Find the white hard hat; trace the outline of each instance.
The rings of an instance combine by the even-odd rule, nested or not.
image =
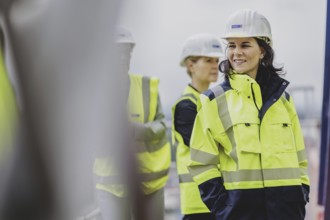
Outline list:
[[[185,60],[190,56],[195,56],[216,57],[220,57],[224,56],[220,40],[216,37],[210,34],[206,33],[201,33],[190,36],[185,42],[184,41],[183,47],[180,64],[181,66],[185,66]]]
[[[270,45],[272,45],[272,39],[271,28],[269,23],[266,17],[256,11],[248,9],[244,9],[234,12],[228,19],[226,23],[225,32],[224,36],[222,38],[226,39],[227,38],[255,37],[260,38],[266,41]]]
[[[117,27],[116,31],[116,35],[115,37],[116,43],[129,43],[133,45],[134,47],[135,43],[133,36],[131,32],[125,28],[121,27]]]

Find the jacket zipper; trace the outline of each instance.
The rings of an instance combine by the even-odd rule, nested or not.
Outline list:
[[[259,109],[258,105],[257,105],[255,96],[253,88],[253,83],[251,83],[251,90],[253,98],[254,103],[258,111],[258,117],[260,121],[260,124],[258,130],[259,135],[258,133],[259,142],[261,141],[260,138],[260,133],[261,121],[260,117],[261,109]],[[263,169],[262,165],[261,154],[259,154],[259,159],[261,170],[262,180],[263,186],[265,186],[264,183],[264,178]]]

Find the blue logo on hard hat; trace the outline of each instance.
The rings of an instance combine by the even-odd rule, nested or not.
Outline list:
[[[212,47],[215,48],[220,48],[220,45],[213,44]]]
[[[242,24],[233,24],[235,25],[231,25],[232,30],[233,29],[238,28],[242,28]]]

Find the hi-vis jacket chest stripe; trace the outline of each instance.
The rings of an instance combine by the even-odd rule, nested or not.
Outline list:
[[[162,138],[158,143],[154,143],[150,144],[146,142],[136,142],[136,147],[137,153],[141,153],[148,152],[150,153],[155,152],[159,150],[168,142],[167,138]]]
[[[223,95],[216,97],[216,100],[218,108],[218,113],[221,121],[225,130],[226,130],[233,126],[231,125],[233,124],[229,114],[228,104],[227,101],[225,93],[224,95]]]
[[[156,116],[157,112],[158,101],[159,102],[160,102],[158,98],[158,89],[159,79],[155,78],[156,77],[151,77],[150,79],[149,77],[150,86],[149,111],[148,119],[147,119],[149,122],[154,120]]]
[[[228,104],[227,101],[225,93],[224,95],[224,90],[219,86],[215,87],[220,89],[215,90],[214,92],[216,96],[216,100],[218,108],[218,114],[223,126],[230,141],[232,146],[232,150],[230,153],[230,155],[237,165],[238,165],[237,146],[232,125],[232,121],[229,114]]]
[[[122,184],[123,181],[122,176],[115,175],[109,176],[104,176],[94,175],[94,180],[95,178],[96,182],[106,184]],[[169,172],[169,169],[165,169],[158,172],[150,173],[141,173],[137,175],[140,175],[142,181],[147,182],[148,182],[159,179],[166,176]]]
[[[150,99],[150,78],[146,77],[142,77],[142,90],[143,98],[144,116],[144,122],[148,122],[148,118],[150,113],[149,111]]]
[[[175,141],[171,144],[173,144],[173,148],[176,149],[179,144],[179,143],[175,138]]]
[[[221,86],[217,86],[215,87],[214,87],[210,89],[214,94],[215,97],[219,97],[222,93],[223,95],[225,91],[224,90]]]

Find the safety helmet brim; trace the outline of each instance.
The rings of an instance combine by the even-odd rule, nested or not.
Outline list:
[[[180,66],[184,67],[187,65],[185,64],[188,57],[204,57],[219,58],[224,57],[224,54],[223,53],[213,52],[215,53],[210,53],[202,55],[201,54],[191,55],[188,56],[181,60],[183,61],[180,62]]]
[[[262,39],[268,39],[266,42],[272,46],[272,37],[271,28],[269,22],[266,17],[254,10],[246,9],[245,9],[234,12],[228,19],[226,23],[224,36],[220,37],[223,39],[233,38],[237,38],[254,37]]]
[[[224,56],[221,43],[218,37],[208,33],[200,33],[191,36],[184,41],[182,53],[181,55],[180,66],[184,67],[185,66],[186,59],[189,57],[220,57]]]

